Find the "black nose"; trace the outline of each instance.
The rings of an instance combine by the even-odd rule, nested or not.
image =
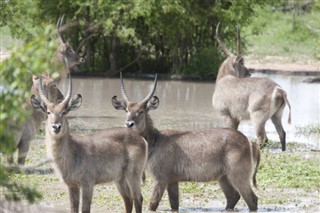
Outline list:
[[[52,126],[54,133],[59,133],[61,129],[61,124],[53,124]]]
[[[127,121],[126,123],[126,127],[131,128],[134,126],[134,121]]]

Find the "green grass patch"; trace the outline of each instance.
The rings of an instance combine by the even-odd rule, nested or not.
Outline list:
[[[248,43],[250,53],[256,57],[273,56],[285,57],[290,59],[293,61],[304,61],[317,58],[319,53],[320,33],[312,29],[320,29],[320,23],[315,20],[320,20],[320,13],[315,11],[300,13],[293,22],[293,13],[291,12],[284,13],[279,11],[275,12],[271,11],[269,6],[265,7],[255,7],[256,15],[254,19],[253,17],[252,23],[247,27],[243,29],[244,33],[243,37]]]
[[[262,188],[299,188],[305,190],[320,189],[320,171],[319,167],[320,159],[319,153],[305,152],[291,152],[275,153],[271,153],[267,151],[262,151],[262,158],[257,177],[258,185]]]
[[[307,135],[314,134],[319,134],[320,132],[320,123],[318,124],[312,124],[305,126],[296,127],[297,129],[297,134]]]

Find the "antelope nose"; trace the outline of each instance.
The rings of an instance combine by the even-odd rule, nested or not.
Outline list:
[[[126,127],[131,128],[134,126],[134,121],[127,121],[126,123]]]
[[[61,124],[53,124],[52,126],[54,133],[59,133],[61,129]]]

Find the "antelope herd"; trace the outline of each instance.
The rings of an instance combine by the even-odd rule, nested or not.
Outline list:
[[[93,195],[94,185],[113,181],[121,195],[125,204],[126,213],[132,212],[133,204],[136,212],[142,212],[142,204],[141,183],[145,170],[151,174],[154,184],[149,210],[156,211],[165,190],[167,190],[171,209],[175,211],[179,210],[179,182],[208,182],[214,180],[218,182],[226,198],[226,210],[232,210],[242,196],[250,211],[256,211],[258,207],[258,198],[252,189],[252,185],[256,186],[256,177],[260,161],[260,149],[267,139],[265,128],[266,122],[270,117],[278,133],[283,152],[286,148],[286,134],[281,124],[282,113],[286,105],[291,109],[286,93],[278,84],[267,78],[251,78],[241,54],[239,27],[237,33],[237,55],[227,49],[219,37],[219,23],[216,29],[216,37],[219,47],[227,56],[226,60],[222,63],[219,69],[212,101],[213,106],[217,111],[224,121],[220,128],[184,131],[168,130],[157,130],[148,111],[157,109],[159,105],[159,98],[155,94],[157,82],[156,74],[152,88],[147,96],[139,102],[131,102],[127,96],[121,72],[120,76],[120,87],[122,99],[115,96],[111,99],[114,109],[126,111],[125,127],[116,127],[103,130],[88,135],[78,136],[71,133],[66,115],[70,112],[79,108],[83,97],[79,94],[72,97],[72,80],[70,74],[70,69],[84,61],[72,47],[63,37],[61,28],[63,21],[63,16],[58,19],[57,30],[60,45],[55,58],[64,64],[69,75],[68,91],[65,98],[57,87],[59,79],[53,79],[47,74],[33,78],[32,94],[30,102],[32,114],[22,131],[17,144],[19,151],[18,164],[24,164],[31,140],[43,121],[46,121],[45,130],[45,138],[48,156],[53,162],[54,169],[68,187],[71,212],[79,212],[80,190],[82,198],[82,212],[89,212]],[[250,142],[245,135],[237,131],[240,121],[246,119],[251,119],[255,128],[257,139],[257,143]],[[8,156],[8,162],[13,164],[13,158]]]

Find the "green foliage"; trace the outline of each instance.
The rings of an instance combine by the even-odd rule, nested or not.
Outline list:
[[[55,51],[57,50],[57,43],[56,38],[51,39],[53,31],[55,33],[53,26],[48,25],[43,32],[31,34],[33,37],[32,41],[26,43],[19,47],[14,47],[10,50],[11,54],[10,58],[0,63],[0,80],[1,78],[0,88],[0,152],[4,154],[11,153],[15,150],[16,139],[15,137],[21,129],[22,126],[26,118],[30,113],[29,105],[28,104],[30,96],[30,89],[32,82],[32,74],[37,75],[43,72],[55,73],[55,68],[51,62]],[[41,196],[32,189],[27,186],[21,185],[11,181],[8,177],[9,174],[0,166],[0,172],[1,176],[0,181],[0,185],[7,188],[6,194],[6,198],[15,200],[19,200],[26,197],[31,203]]]
[[[200,51],[202,51],[197,54],[193,54],[190,58],[186,72],[186,74],[196,75],[200,76],[204,79],[215,79],[218,72],[218,70],[222,60],[220,53],[216,48],[212,47],[208,47],[200,50]]]
[[[3,195],[6,200],[19,201],[23,199],[25,199],[32,203],[36,202],[37,200],[42,198],[42,195],[34,188],[24,184],[15,181],[11,181],[10,174],[3,169],[2,165],[0,165],[0,186],[5,188],[6,189],[2,191]]]
[[[44,23],[55,23],[61,14],[65,14],[72,33],[67,29],[66,36],[75,47],[84,38],[93,35],[83,49],[86,59],[86,64],[81,68],[86,71],[104,71],[111,75],[116,74],[122,67],[126,67],[125,71],[160,72],[197,75],[204,76],[215,76],[208,73],[213,70],[212,66],[221,57],[215,57],[215,61],[199,59],[202,56],[207,57],[216,56],[215,33],[215,27],[220,20],[223,24],[223,40],[234,49],[235,45],[234,41],[237,23],[243,26],[248,25],[254,13],[254,5],[262,2],[258,0],[228,1],[213,1],[209,0],[195,1],[175,0],[143,1],[139,0],[127,1],[102,0],[96,1],[88,1],[76,0],[72,1],[58,0],[29,0],[31,7],[24,1],[16,0],[4,5],[7,13],[7,8],[14,9],[17,13],[11,21],[8,17],[5,24],[9,25],[12,31],[17,30],[17,25],[22,23],[32,29]],[[25,20],[21,19],[25,14],[29,15]],[[21,32],[12,34],[20,37]],[[207,46],[214,49],[210,51]],[[130,67],[126,65],[133,63]]]
[[[31,30],[33,29],[36,24],[35,20],[32,18],[34,17],[36,12],[35,1],[16,0],[4,1],[4,0],[0,2],[1,16],[1,20],[0,27],[7,26],[10,28],[11,35],[16,38],[20,38],[26,40],[31,39],[32,37],[31,33],[32,34]]]

